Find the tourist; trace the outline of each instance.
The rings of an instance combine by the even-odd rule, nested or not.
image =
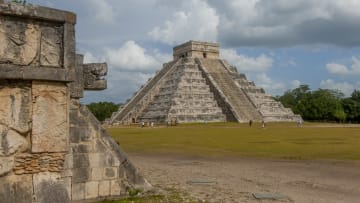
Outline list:
[[[303,122],[301,118],[298,120],[298,127],[301,128],[302,126],[302,124]]]
[[[142,128],[146,127],[145,126],[145,122],[143,120],[141,124]]]
[[[262,120],[262,128],[265,128],[266,126],[266,124],[264,120]]]
[[[249,127],[253,127],[252,126],[253,121],[251,119],[249,122]]]

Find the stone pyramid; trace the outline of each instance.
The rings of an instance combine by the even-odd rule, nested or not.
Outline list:
[[[219,57],[219,45],[216,43],[194,41],[190,41],[175,47],[174,46],[173,61],[164,64],[162,69],[142,87],[134,95],[119,111],[114,113],[110,119],[110,124],[126,124],[138,122],[150,122],[163,123],[176,121],[180,123],[197,122],[217,122],[232,121],[240,122],[259,121],[263,120],[268,121],[296,121],[301,118],[295,114],[288,108],[284,108],[282,104],[276,101],[261,88],[255,86],[253,82],[248,80],[244,74],[237,73],[236,68],[230,65]]]

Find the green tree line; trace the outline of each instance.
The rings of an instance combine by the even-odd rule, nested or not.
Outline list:
[[[344,94],[338,90],[320,89],[311,91],[308,85],[300,85],[299,87],[292,90],[288,90],[281,96],[276,97],[277,100],[281,102],[284,106],[292,109],[294,113],[301,115],[304,120],[313,121],[336,122],[343,122],[360,123],[360,90],[354,90],[350,97],[344,98]]]
[[[102,122],[103,121],[107,118],[110,118],[113,112],[114,112],[118,111],[120,104],[115,104],[112,102],[98,102],[96,103],[91,103],[86,106],[89,108],[89,109],[95,116],[98,120]]]

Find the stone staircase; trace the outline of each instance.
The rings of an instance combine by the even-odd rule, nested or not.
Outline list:
[[[248,122],[249,120],[258,121],[262,120],[262,116],[255,106],[243,90],[237,86],[227,69],[219,59],[199,59],[199,61],[204,70],[207,74],[218,87],[218,88],[222,93],[231,107],[235,117],[240,122]]]
[[[277,101],[270,95],[265,93],[264,89],[256,86],[254,82],[251,81],[246,78],[245,74],[239,74],[233,71],[237,69],[233,67],[224,60],[222,60],[221,63],[225,66],[237,85],[245,94],[254,105],[261,114],[264,120],[269,122],[273,121],[280,122],[278,121],[291,122],[296,122],[302,119],[300,116],[293,113],[291,109],[284,107],[281,103]]]
[[[187,122],[222,122],[226,121],[225,116],[215,100],[214,95],[211,91],[197,64],[194,63],[194,59],[186,58],[175,67],[173,71],[164,78],[165,81],[158,94],[154,98],[154,99],[144,111],[143,115],[140,116],[140,120],[147,122],[153,121],[160,123],[176,119],[178,123]]]
[[[144,85],[142,87],[125,105],[112,115],[110,119],[109,124],[119,124],[130,123],[134,121],[137,122],[137,119],[142,113],[144,109],[153,99],[155,95],[159,92],[162,78],[166,76],[175,65],[183,59],[178,59],[180,60],[170,62],[165,64],[163,68],[152,78]]]

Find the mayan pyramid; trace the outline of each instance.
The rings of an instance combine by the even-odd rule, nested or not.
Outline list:
[[[219,44],[206,42],[190,41],[173,48],[173,61],[164,64],[162,69],[157,72],[155,76],[147,81],[119,111],[114,113],[110,119],[110,124],[126,124],[138,122],[150,122],[163,123],[175,121],[180,123],[197,122],[220,122],[231,121],[240,122],[259,121],[263,120],[268,121],[295,121],[299,119],[299,115],[295,115],[292,111],[273,99],[271,95],[265,93],[263,89],[255,86],[253,82],[248,80],[244,74],[239,74],[234,66],[229,65],[225,60],[219,58]]]

